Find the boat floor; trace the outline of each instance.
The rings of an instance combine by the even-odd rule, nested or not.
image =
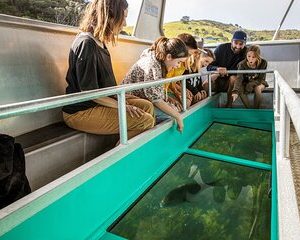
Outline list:
[[[291,166],[293,175],[295,190],[297,197],[298,206],[299,216],[300,214],[300,142],[296,132],[293,124],[291,124],[290,133],[290,154]]]

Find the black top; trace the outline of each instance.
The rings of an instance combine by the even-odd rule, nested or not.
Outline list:
[[[225,44],[220,44],[214,51],[216,59],[211,65],[207,67],[208,71],[214,71],[219,67],[224,67],[228,69],[226,70],[237,70],[237,66],[239,62],[240,62],[246,58],[246,52],[247,48],[245,46],[239,53],[235,54],[231,48],[231,43],[223,43]]]
[[[85,33],[80,33],[82,34],[77,35],[74,41],[70,50],[69,59],[69,67],[66,78],[68,85],[66,89],[67,94],[79,92],[89,90],[98,89],[107,87],[116,86],[116,83],[112,67],[110,55],[105,45],[104,48],[100,47],[92,37]],[[92,100],[65,106],[63,107],[63,111],[67,113],[71,114],[94,107],[98,104]]]
[[[186,80],[186,85],[187,89],[191,91],[193,95],[195,95],[199,92],[201,92],[201,90],[204,90],[202,86],[202,80],[200,76],[197,77],[191,78],[190,78]],[[184,75],[189,74],[191,74],[187,69],[184,73]]]

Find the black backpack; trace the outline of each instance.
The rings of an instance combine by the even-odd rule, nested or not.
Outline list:
[[[0,209],[10,204],[26,195],[30,193],[31,191],[28,180],[25,174],[25,159],[24,152],[20,144],[15,142],[14,138],[10,136],[4,134],[0,134]]]

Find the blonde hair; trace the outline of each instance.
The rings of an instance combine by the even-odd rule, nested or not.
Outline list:
[[[92,0],[87,6],[80,24],[79,29],[84,32],[91,32],[96,39],[98,39],[105,44],[109,42],[115,43],[117,39],[119,33],[122,29],[125,16],[124,11],[128,8],[128,4],[126,0]]]
[[[198,64],[201,58],[206,57],[210,57],[214,60],[215,60],[215,56],[211,49],[207,49],[209,48],[206,48],[202,49],[198,49],[195,51],[193,53],[187,60],[186,63],[186,67],[189,72],[190,73],[194,73],[199,71],[199,64]]]
[[[258,61],[257,62],[257,66],[259,66],[260,65],[262,60],[261,55],[261,53],[259,45],[252,45],[248,47],[247,50],[246,54],[251,51],[252,52],[253,52]],[[248,61],[247,59],[247,63],[248,65]]]

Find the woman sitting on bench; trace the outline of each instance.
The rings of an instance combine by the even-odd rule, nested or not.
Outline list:
[[[77,35],[70,50],[69,59],[69,67],[66,78],[68,85],[66,89],[67,94],[90,90],[116,86],[115,78],[112,67],[110,54],[105,44],[110,42],[114,44],[116,40],[116,36],[126,24],[126,20],[128,9],[128,4],[126,0],[94,0],[88,5],[80,25],[81,32]],[[63,107],[63,116],[64,120],[69,127],[82,131],[95,134],[115,134],[119,132],[118,113],[118,104],[114,97],[103,97],[96,99],[74,104]],[[153,107],[152,103],[146,100],[127,95],[126,101],[128,136],[130,138],[154,126]]]

